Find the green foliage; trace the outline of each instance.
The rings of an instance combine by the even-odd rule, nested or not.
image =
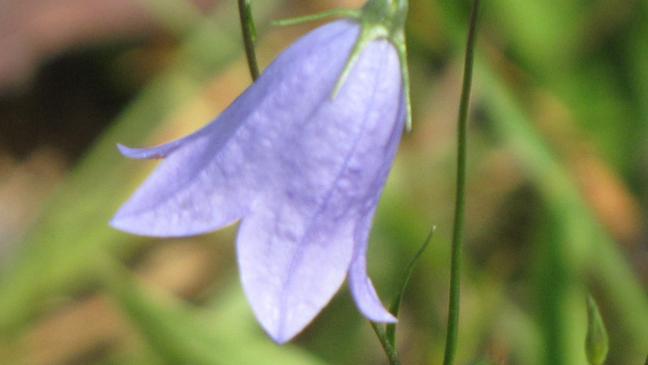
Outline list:
[[[609,341],[606,327],[594,298],[590,295],[587,299],[587,316],[588,320],[586,341],[585,345],[588,362],[592,365],[601,365],[605,363],[609,349]]]
[[[417,263],[430,244],[436,230],[434,225],[430,232],[421,246],[412,258],[406,267],[400,288],[397,294],[391,303],[389,308],[391,313],[396,317],[398,317],[400,307],[408,285]],[[396,323],[386,325],[385,334],[387,339],[392,347],[396,348]]]
[[[235,33],[238,24],[236,19],[229,19],[226,12],[204,20],[188,38],[179,53],[177,65],[151,83],[131,106],[124,111],[74,170],[61,188],[48,204],[38,223],[31,231],[22,244],[21,250],[9,267],[5,268],[0,279],[0,334],[8,334],[19,327],[38,310],[42,310],[47,298],[62,290],[77,289],[89,284],[93,275],[94,258],[106,252],[121,252],[134,250],[134,239],[109,228],[107,223],[122,200],[126,198],[138,176],[125,159],[116,152],[115,145],[118,141],[133,144],[141,144],[166,116],[197,93],[207,78],[228,62],[239,49],[238,40],[228,36]],[[271,5],[259,6],[259,14],[267,16]]]
[[[321,361],[294,346],[278,347],[267,340],[260,330],[254,330],[254,319],[249,311],[242,310],[244,299],[240,290],[228,290],[212,310],[216,315],[210,318],[210,314],[199,311],[173,298],[160,293],[156,295],[139,284],[122,269],[112,266],[104,275],[111,293],[141,335],[165,364],[218,365],[236,364],[253,365],[265,363],[293,365],[324,365]],[[242,344],[246,350],[239,350]]]

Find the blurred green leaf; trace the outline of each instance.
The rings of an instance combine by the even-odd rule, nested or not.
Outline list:
[[[475,73],[481,81],[482,97],[489,115],[493,121],[496,133],[519,159],[532,182],[537,186],[553,217],[552,222],[560,224],[559,248],[564,264],[574,275],[588,271],[596,281],[600,283],[629,336],[626,341],[629,349],[627,356],[632,359],[643,357],[643,352],[648,346],[648,303],[644,290],[620,252],[615,243],[597,221],[564,167],[532,126],[531,122],[514,96],[512,90],[506,88],[500,79],[492,72],[484,61],[480,59],[479,70]],[[577,292],[571,292],[571,307],[575,308]],[[573,337],[565,336],[571,342],[568,347],[574,355]],[[567,328],[578,328],[577,323]]]
[[[609,342],[606,328],[598,307],[593,297],[590,294],[587,299],[587,308],[588,320],[586,342],[585,344],[587,357],[590,365],[604,365],[609,349]]]
[[[195,26],[201,23],[203,19],[201,12],[193,2],[185,0],[137,0],[143,3],[147,10],[159,20],[161,24],[171,31],[179,35],[183,35],[188,31],[192,30]]]
[[[190,100],[215,73],[241,51],[239,39],[230,35],[238,33],[238,18],[233,16],[235,9],[230,6],[226,9],[220,8],[214,18],[203,21],[187,39],[179,53],[177,65],[149,85],[140,96],[112,125],[74,170],[51,200],[37,223],[29,233],[16,256],[0,275],[0,335],[10,335],[27,319],[47,303],[46,299],[59,292],[81,287],[94,278],[93,258],[107,251],[122,252],[133,249],[134,237],[116,232],[108,227],[109,219],[130,191],[137,171],[129,167],[129,162],[118,154],[114,144],[121,142],[139,145],[171,111]],[[271,10],[278,6],[278,2],[260,2],[256,9],[258,19],[267,19]]]
[[[510,42],[509,49],[513,51],[515,56],[519,57],[524,65],[529,66],[529,71],[535,75],[551,77],[555,68],[562,66],[569,60],[573,58],[581,37],[582,28],[587,9],[583,2],[576,0],[553,0],[537,1],[515,0],[495,0],[489,2],[485,13],[498,23],[498,30],[506,35],[506,41]]]
[[[122,269],[116,268],[108,276],[107,282],[111,292],[119,305],[155,352],[168,364],[215,365],[245,364],[324,365],[322,361],[291,345],[281,346],[274,344],[259,330],[250,330],[254,320],[251,316],[243,298],[242,293],[231,291],[222,296],[222,302],[210,311],[219,315],[210,321],[206,314],[171,297],[147,290]]]

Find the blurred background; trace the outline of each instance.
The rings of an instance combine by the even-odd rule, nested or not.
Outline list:
[[[345,287],[307,330],[289,345],[279,347],[270,341],[255,322],[240,287],[234,249],[235,228],[192,239],[174,240],[145,239],[110,230],[106,222],[156,163],[125,160],[114,145],[148,146],[183,136],[210,121],[251,83],[243,55],[235,1],[213,0],[1,0],[0,9],[0,363],[36,365],[91,364],[385,364],[385,357],[367,322],[358,313]],[[458,364],[585,364],[586,300],[588,292],[597,300],[611,340],[608,364],[644,364],[648,350],[648,6],[645,0],[491,0],[483,2],[471,119],[467,226]],[[415,129],[404,138],[372,232],[369,268],[382,299],[388,302],[398,293],[404,268],[434,224],[438,227],[432,243],[418,264],[404,298],[397,338],[404,364],[440,364],[445,335],[455,164],[455,131],[469,0],[411,0],[408,34]],[[360,7],[363,1],[251,1],[258,24],[259,63],[265,68],[283,48],[318,24],[281,28],[268,26],[269,21],[340,7]]]

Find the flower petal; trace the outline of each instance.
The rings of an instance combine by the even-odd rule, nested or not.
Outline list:
[[[356,227],[355,236],[354,254],[349,270],[349,286],[356,303],[361,312],[371,321],[392,323],[397,320],[383,306],[370,279],[367,274],[366,257],[372,220],[381,194],[388,176],[400,142],[407,111],[404,93],[401,87],[399,96],[392,95],[391,100],[398,105],[388,103],[381,105],[385,125],[392,128],[376,129],[374,133],[370,138],[375,141],[381,141],[366,150],[364,160],[367,165],[376,165],[375,174],[368,177],[374,180],[364,182],[367,187],[363,215]],[[389,53],[386,63],[389,72],[385,72],[384,77],[392,80],[387,82],[396,84],[400,83],[400,73],[394,72],[394,63],[398,65],[396,53]]]
[[[231,105],[218,119],[192,135],[152,149],[135,149],[120,147],[121,152],[134,159],[167,157],[134,195],[120,210],[111,222],[112,227],[135,234],[164,237],[195,235],[215,230],[236,222],[245,215],[258,192],[265,190],[268,173],[278,173],[276,159],[287,152],[276,151],[287,145],[286,138],[294,139],[304,121],[316,111],[322,100],[328,99],[338,70],[342,68],[345,60],[343,54],[350,50],[359,32],[357,24],[347,21],[339,21],[317,29],[297,42],[277,59],[256,83]],[[333,52],[342,52],[340,57],[329,57]]]
[[[301,331],[328,302],[340,286],[348,270],[354,250],[355,234],[366,209],[374,207],[388,171],[403,127],[404,119],[400,112],[402,96],[398,58],[390,43],[379,41],[368,45],[336,99],[324,99],[309,119],[303,122],[298,134],[290,135],[283,141],[287,144],[278,150],[270,170],[278,173],[268,175],[265,183],[268,194],[261,196],[241,225],[237,244],[241,276],[245,291],[257,317],[267,332],[278,342],[283,343]]]
[[[376,322],[395,322],[396,320],[383,306],[370,279],[367,274],[366,263],[366,256],[368,248],[368,241],[371,228],[371,223],[381,194],[389,173],[401,136],[405,119],[405,99],[401,95],[402,102],[395,125],[387,139],[386,148],[382,149],[384,161],[374,181],[369,184],[364,216],[357,225],[355,233],[355,241],[353,258],[349,270],[349,286],[358,307],[365,317]],[[380,156],[379,151],[374,152]]]
[[[232,224],[242,217],[251,198],[250,193],[242,189],[243,180],[229,178],[229,174],[235,174],[236,164],[243,157],[232,151],[219,151],[219,146],[210,143],[209,139],[201,138],[188,145],[179,146],[156,170],[125,205],[119,211],[111,222],[112,227],[135,234],[164,237],[175,236],[187,236],[211,231]]]
[[[344,280],[352,255],[352,246],[353,220],[343,217],[331,219],[331,213],[325,210],[313,217],[304,217],[289,206],[282,207],[270,207],[245,218],[240,228],[237,245],[239,264],[241,268],[241,279],[247,296],[260,323],[276,342],[285,343],[302,330],[329,301]]]
[[[317,29],[297,42],[280,56],[255,83],[216,120],[191,136],[151,149],[119,148],[126,155],[133,158],[166,158],[111,222],[117,228],[142,235],[163,236],[182,236],[209,232],[243,218],[237,242],[243,286],[259,321],[277,342],[285,342],[302,330],[331,298],[342,283],[347,272],[351,274],[351,288],[360,309],[370,318],[389,320],[366,276],[365,259],[370,221],[391,164],[405,122],[398,55],[389,41],[375,41],[367,45],[336,97],[332,99],[332,92],[359,33],[359,25],[348,21],[339,21]]]
[[[381,322],[392,323],[397,321],[396,318],[387,311],[382,304],[370,279],[367,274],[366,265],[366,256],[368,245],[368,233],[370,229],[373,213],[372,211],[359,226],[360,237],[356,243],[353,260],[349,269],[349,286],[355,300],[356,304],[365,317],[374,322]]]
[[[184,139],[180,139],[169,143],[164,144],[160,146],[151,148],[131,148],[121,144],[118,144],[117,146],[120,152],[125,156],[132,159],[160,159],[165,158],[174,151],[178,148],[184,143]]]

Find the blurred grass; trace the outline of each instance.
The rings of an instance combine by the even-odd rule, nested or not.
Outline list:
[[[154,294],[135,281],[128,272],[114,264],[104,264],[106,268],[103,274],[105,281],[113,296],[154,351],[165,364],[193,364],[197,365],[281,363],[287,365],[319,365],[323,363],[307,353],[292,346],[278,347],[269,342],[255,326],[255,319],[244,307],[245,299],[241,290],[227,289],[208,314],[201,310],[192,310],[190,306],[162,293]],[[239,351],[242,343],[245,347],[245,351]]]
[[[648,188],[648,6],[645,1],[553,1],[533,2],[496,0],[484,3],[471,138],[466,258],[464,292],[458,364],[585,364],[586,292],[595,291],[610,335],[609,364],[640,364],[648,347],[648,304],[646,293],[646,260]],[[105,255],[127,261],[148,252],[141,250],[146,241],[109,230],[106,222],[143,175],[115,152],[115,142],[142,145],[173,115],[204,93],[207,83],[242,51],[234,3],[219,6],[212,17],[203,18],[181,1],[148,2],[168,28],[185,39],[174,57],[176,63],[145,88],[69,175],[0,277],[0,356],[38,325],[40,319],[75,299],[81,289],[104,293],[102,260]],[[444,333],[454,152],[452,142],[459,78],[457,65],[462,56],[468,1],[413,1],[408,30],[414,86],[415,131],[406,137],[381,206],[372,238],[371,268],[383,300],[396,296],[401,269],[418,248],[432,223],[440,226],[434,242],[422,258],[403,301],[398,337],[404,364],[437,363],[441,360]],[[234,279],[191,304],[156,292],[122,272],[107,287],[133,330],[147,343],[124,353],[92,357],[86,363],[137,364],[301,363],[366,364],[384,361],[379,347],[346,294],[340,295],[294,345],[278,348],[260,333]],[[598,201],[615,198],[614,194],[624,194],[639,210],[607,213],[635,218],[628,235],[621,236],[595,207]],[[591,159],[620,181],[619,191],[602,189],[604,196],[593,195],[583,188],[579,161]],[[283,2],[253,1],[255,16],[263,23]],[[286,15],[312,7],[328,8],[334,4],[313,1],[311,5],[286,1]],[[29,356],[9,350],[19,364]],[[606,181],[586,181],[604,186]]]
[[[146,137],[174,110],[188,101],[199,92],[207,80],[239,52],[238,38],[230,36],[236,33],[238,25],[235,19],[230,17],[234,7],[216,13],[213,19],[204,19],[178,52],[176,65],[151,83],[131,106],[120,116],[69,176],[64,185],[51,200],[39,221],[22,244],[20,251],[9,266],[4,270],[0,279],[0,334],[9,334],[18,328],[36,311],[44,308],[46,298],[60,291],[83,287],[93,278],[94,257],[100,256],[104,252],[132,251],[135,239],[109,228],[107,224],[122,199],[126,198],[133,185],[129,180],[138,177],[127,161],[116,152],[116,143],[122,141],[142,144]],[[278,3],[255,7],[261,19],[267,18],[270,11]],[[110,175],[117,179],[105,179]]]
[[[519,109],[508,91],[486,68],[481,68],[481,74],[485,80],[484,85],[488,85],[488,99],[499,134],[525,163],[544,198],[546,205],[548,222],[542,226],[544,231],[538,243],[538,299],[542,314],[541,323],[547,326],[545,337],[550,353],[546,363],[583,363],[582,355],[574,344],[556,343],[562,337],[564,342],[575,342],[574,338],[582,338],[583,328],[576,325],[582,322],[582,313],[576,319],[576,324],[570,323],[569,317],[585,310],[582,304],[585,297],[583,289],[587,275],[593,276],[606,290],[609,300],[614,301],[620,318],[631,333],[629,340],[636,341],[633,346],[639,355],[648,345],[648,304],[640,283],[635,278],[617,252],[615,245],[594,219],[567,174],[530,126],[530,122]],[[578,360],[566,356],[567,349],[573,349]]]

